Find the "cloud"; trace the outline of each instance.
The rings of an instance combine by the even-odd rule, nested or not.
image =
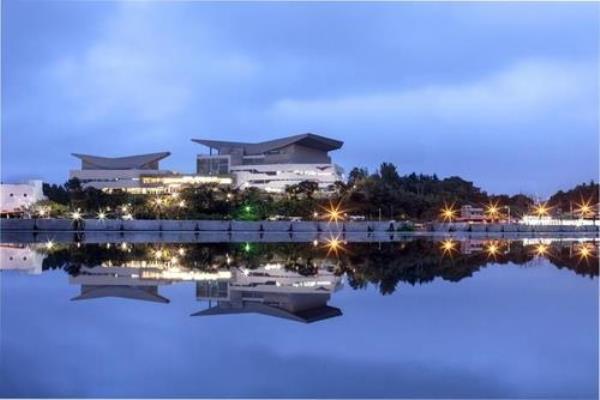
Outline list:
[[[130,121],[149,123],[171,122],[194,102],[204,97],[219,84],[225,85],[243,79],[251,78],[258,69],[258,64],[252,59],[237,51],[215,46],[211,38],[213,32],[201,24],[176,23],[179,17],[186,18],[178,12],[165,12],[159,7],[149,7],[142,3],[119,3],[117,12],[104,26],[100,35],[82,50],[74,54],[67,54],[50,65],[45,77],[73,110],[75,118],[88,124],[115,117]]]
[[[370,120],[374,121],[407,120],[438,120],[444,122],[474,123],[483,122],[500,123],[506,120],[534,120],[558,113],[568,118],[593,118],[597,115],[595,88],[590,82],[597,81],[595,66],[591,63],[554,61],[550,60],[522,60],[504,69],[478,79],[460,83],[425,85],[398,91],[382,91],[338,97],[315,99],[283,99],[275,103],[269,111],[276,116],[291,119]]]

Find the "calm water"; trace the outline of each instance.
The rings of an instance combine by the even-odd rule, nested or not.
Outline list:
[[[65,396],[88,397],[475,397],[598,397],[598,250],[592,241],[525,240],[521,241],[441,240],[419,239],[389,243],[348,243],[338,242],[261,244],[119,243],[81,244],[72,243],[2,244],[0,359],[0,395],[7,397]]]

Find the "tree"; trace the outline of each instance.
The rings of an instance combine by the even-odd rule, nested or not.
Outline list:
[[[368,172],[367,168],[363,168],[355,167],[350,171],[348,179],[348,185],[351,186],[351,187],[360,183],[364,180],[368,178]]]
[[[379,175],[383,183],[390,186],[398,186],[400,183],[400,178],[395,165],[393,163],[383,162],[379,169]]]

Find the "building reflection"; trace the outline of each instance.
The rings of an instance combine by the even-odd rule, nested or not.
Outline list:
[[[95,267],[88,267],[84,266],[80,267],[78,275],[69,276],[69,283],[75,285],[80,285],[80,295],[71,299],[76,301],[103,298],[118,298],[163,303],[169,303],[169,299],[162,296],[158,293],[158,287],[164,285],[171,284],[171,281],[164,279],[144,279],[141,275],[145,270],[152,271],[152,269],[144,269],[125,266],[115,266],[103,264]]]
[[[334,274],[332,268],[316,267],[309,276],[286,268],[283,262],[267,263],[257,268],[237,267],[232,266],[227,269],[213,269],[203,270],[186,268],[176,263],[157,261],[134,260],[115,265],[111,262],[105,262],[95,267],[78,266],[77,273],[69,277],[69,284],[80,285],[80,294],[71,299],[77,301],[104,298],[114,298],[163,303],[169,303],[169,299],[159,294],[159,287],[184,282],[195,282],[197,300],[208,302],[208,308],[192,314],[194,316],[207,316],[248,313],[254,313],[301,322],[310,323],[342,315],[342,311],[327,304],[331,298],[331,294],[341,288],[341,277]]]
[[[331,269],[317,268],[315,275],[305,276],[293,271],[286,270],[282,263],[270,263],[256,269],[236,268],[232,269],[232,276],[230,280],[196,282],[196,296],[199,301],[208,301],[208,307],[191,315],[196,316],[206,316],[253,313],[301,322],[310,323],[342,315],[342,310],[328,305],[332,293],[339,289],[341,285],[341,277],[334,274]]]
[[[161,287],[188,282],[194,285],[196,300],[207,306],[192,316],[213,316],[251,313],[308,323],[343,315],[342,311],[328,304],[343,282],[353,290],[374,286],[384,295],[393,293],[401,283],[413,285],[430,283],[437,279],[454,282],[469,278],[490,265],[499,266],[510,264],[533,266],[542,263],[571,271],[579,275],[594,278],[599,275],[598,244],[594,239],[566,240],[539,238],[516,240],[477,238],[461,239],[451,237],[430,239],[413,237],[402,241],[359,243],[340,242],[341,251],[333,252],[328,246],[317,243],[228,243],[210,244],[188,243],[97,243],[93,244],[71,243],[1,244],[0,249],[0,271],[12,270],[35,274],[51,269],[65,270],[69,275],[69,283],[79,286],[79,294],[72,299],[77,301],[106,298],[126,299],[169,304],[169,300],[161,291]]]
[[[0,270],[14,270],[23,272],[28,274],[37,275],[42,273],[42,263],[45,256],[37,251],[36,250],[36,246],[23,244],[0,244]]]

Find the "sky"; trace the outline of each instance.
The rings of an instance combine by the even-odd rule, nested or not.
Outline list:
[[[4,0],[2,4],[2,87],[1,179],[6,182],[37,178],[56,183],[67,181],[69,170],[80,167],[72,152],[109,156],[123,156],[148,152],[169,151],[173,154],[161,163],[161,168],[194,173],[196,155],[207,151],[190,138],[261,141],[299,133],[312,132],[344,141],[342,149],[330,154],[347,171],[357,165],[373,171],[383,160],[396,164],[400,174],[421,173],[464,177],[490,193],[524,193],[541,197],[599,177],[599,85],[600,5],[591,3],[440,3],[158,2]]]

